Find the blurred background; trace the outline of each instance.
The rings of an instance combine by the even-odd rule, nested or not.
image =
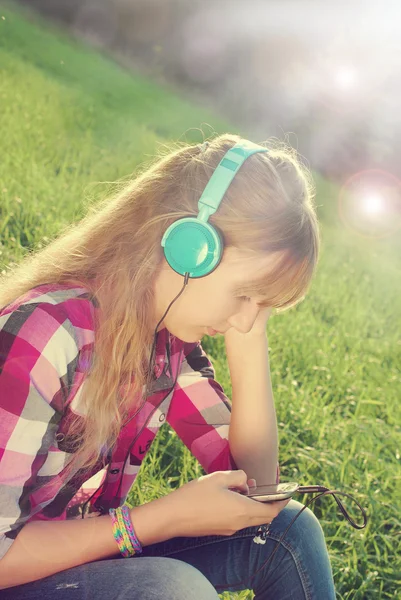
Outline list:
[[[318,0],[223,0],[204,1],[196,0],[23,0],[30,6],[65,25],[94,44],[114,52],[127,64],[140,69],[159,81],[168,83],[212,106],[259,136],[261,131],[271,135],[281,136],[283,132],[294,132],[299,150],[315,168],[331,176],[346,176],[365,169],[383,169],[401,175],[401,3],[395,0],[383,2],[353,0],[330,2]]]

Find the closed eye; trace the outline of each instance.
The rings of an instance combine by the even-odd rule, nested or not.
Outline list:
[[[253,299],[251,297],[245,296],[239,296],[238,299],[245,302],[249,302]],[[263,306],[263,304],[258,303],[258,305],[261,309]]]

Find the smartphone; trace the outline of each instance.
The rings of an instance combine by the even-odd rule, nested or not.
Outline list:
[[[272,502],[290,498],[298,489],[299,485],[294,482],[284,482],[276,484],[258,486],[249,488],[249,493],[243,495],[260,502]]]

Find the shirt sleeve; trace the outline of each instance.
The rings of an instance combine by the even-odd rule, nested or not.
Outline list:
[[[228,438],[231,410],[231,404],[222,387],[215,379],[215,370],[210,360],[204,351],[200,342],[184,344],[184,357],[167,416],[167,420],[180,438],[207,473],[223,470],[237,470],[238,468],[230,451]],[[279,465],[277,465],[277,483],[279,483]]]
[[[40,470],[46,460],[49,447],[53,442],[72,380],[78,354],[78,348],[73,325],[66,317],[65,310],[59,306],[46,303],[27,303],[12,312],[0,316],[0,417],[1,421],[0,436],[0,559],[4,556],[25,524],[29,521],[30,517],[52,501],[53,497],[49,485],[39,500],[33,501],[31,495],[33,490],[48,483],[49,477],[40,475]]]

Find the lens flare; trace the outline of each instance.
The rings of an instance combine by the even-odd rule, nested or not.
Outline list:
[[[349,66],[343,66],[338,68],[334,75],[334,81],[337,86],[341,89],[346,90],[353,88],[356,82],[356,70]]]
[[[366,213],[370,215],[374,215],[378,214],[384,210],[385,210],[385,206],[382,198],[378,195],[372,195],[366,197],[363,202],[363,209]]]
[[[353,232],[367,238],[377,239],[392,236],[401,226],[401,181],[394,175],[383,170],[375,169],[358,172],[351,176],[340,189],[338,208],[340,218],[344,225]]]

